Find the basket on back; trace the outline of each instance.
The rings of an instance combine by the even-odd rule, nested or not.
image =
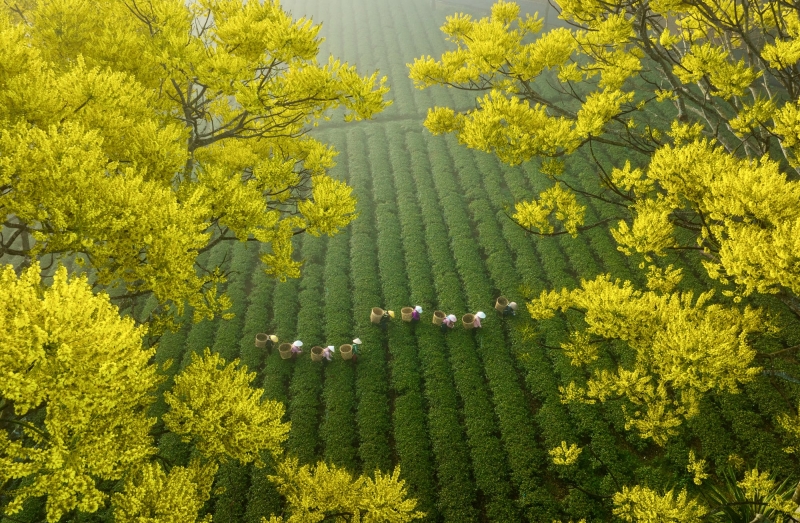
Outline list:
[[[283,343],[279,345],[278,349],[281,359],[289,359],[293,356],[292,349],[292,345],[289,343]]]
[[[462,323],[465,329],[473,329],[474,326],[475,316],[476,315],[469,313],[462,315]]]
[[[507,298],[503,296],[499,296],[496,301],[495,308],[498,312],[504,312],[506,307],[507,307],[509,302]]]
[[[379,324],[380,323],[385,311],[381,308],[377,307],[373,307],[371,311],[370,317],[370,321],[375,324]]]

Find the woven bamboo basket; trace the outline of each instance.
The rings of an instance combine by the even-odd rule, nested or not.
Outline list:
[[[446,317],[445,313],[443,311],[437,310],[435,311],[434,311],[432,320],[433,324],[441,326],[443,322]]]
[[[259,348],[265,348],[266,344],[269,339],[268,335],[265,333],[257,333],[255,339],[255,346]]]
[[[323,355],[322,356],[323,351],[323,347],[318,346],[314,346],[311,350],[311,360],[317,362],[322,361]]]
[[[498,312],[504,312],[509,303],[507,298],[503,296],[499,296],[496,301],[495,308]]]
[[[409,307],[403,307],[401,310],[401,316],[403,321],[408,322],[412,321],[412,314],[414,310],[413,308]]]
[[[344,344],[339,347],[339,348],[341,356],[343,360],[347,360],[352,359],[353,355],[352,349],[352,345],[348,344]]]
[[[370,321],[375,324],[379,324],[383,316],[385,311],[382,309],[378,307],[374,307],[371,311],[370,317]]]
[[[290,343],[281,343],[278,348],[281,359],[290,359],[293,354],[291,351],[291,347],[292,347]]]
[[[473,329],[475,316],[474,314],[468,313],[469,314],[464,314],[462,317],[462,323],[465,329]]]

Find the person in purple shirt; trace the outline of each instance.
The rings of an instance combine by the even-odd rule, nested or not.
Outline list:
[[[418,305],[416,306],[415,306],[412,312],[411,318],[412,322],[416,322],[420,321],[421,315],[423,311],[422,307]]]

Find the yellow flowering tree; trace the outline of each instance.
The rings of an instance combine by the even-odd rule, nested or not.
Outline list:
[[[603,350],[627,346],[636,356],[613,371],[593,369],[586,388],[573,384],[562,392],[566,400],[593,402],[625,398],[628,427],[663,445],[685,418],[696,415],[698,402],[706,391],[735,392],[757,374],[753,336],[763,333],[775,334],[772,312],[744,306],[741,302],[769,294],[779,298],[785,313],[800,320],[800,140],[797,131],[800,79],[793,70],[800,57],[800,19],[795,9],[774,0],[718,2],[712,1],[556,0],[567,26],[542,32],[543,21],[536,16],[521,15],[519,5],[501,0],[494,4],[490,16],[478,20],[460,13],[449,17],[441,29],[454,47],[439,57],[421,57],[408,67],[417,87],[448,86],[477,92],[477,107],[459,112],[447,107],[430,108],[425,124],[433,134],[452,133],[467,147],[493,153],[510,165],[534,160],[550,186],[531,202],[518,202],[513,217],[522,227],[540,236],[568,233],[574,236],[585,228],[606,223],[585,224],[582,197],[597,197],[626,212],[610,230],[622,253],[639,258],[649,286],[645,291],[603,276],[575,290],[545,291],[528,305],[533,318],[547,318],[557,311],[579,310],[585,320],[562,346],[575,365],[589,368]],[[662,262],[670,250],[698,254],[684,257],[719,283],[722,290],[696,295],[678,291],[683,269]],[[595,169],[583,170],[578,185],[569,170],[571,154],[594,159]]]
[[[440,27],[452,47],[439,57],[421,56],[408,66],[417,88],[444,86],[477,93],[474,109],[430,108],[424,125],[433,134],[452,134],[466,147],[491,153],[510,166],[534,161],[545,189],[534,200],[517,202],[513,220],[536,236],[572,234],[613,221],[610,231],[620,250],[637,261],[647,288],[603,274],[575,289],[546,290],[528,303],[528,310],[537,321],[566,314],[571,331],[560,347],[573,365],[585,369],[585,378],[561,387],[562,401],[621,406],[626,428],[662,446],[698,413],[705,395],[737,392],[761,372],[755,340],[770,335],[768,358],[791,354],[800,347],[790,341],[800,325],[800,76],[800,19],[796,3],[773,0],[555,0],[563,25],[543,32],[544,20],[522,12],[516,3],[498,0],[484,19],[456,13]],[[699,521],[711,513],[682,490],[656,492],[643,485],[616,492],[614,513],[624,521]],[[794,452],[800,439],[796,413],[785,413],[775,421],[789,436],[787,451]],[[586,198],[596,198],[617,211],[595,223],[585,223]],[[711,277],[716,288],[687,289],[680,284],[686,269]],[[691,455],[689,472],[702,484],[702,461]],[[664,258],[679,251],[681,264],[673,266]],[[800,499],[781,507],[785,517]],[[573,173],[573,156],[584,162]]]
[[[119,313],[106,294],[94,294],[85,276],[69,278],[64,267],[57,270],[50,285],[44,285],[37,262],[18,276],[9,264],[0,273],[0,418],[0,510],[13,517],[30,498],[46,498],[45,509],[48,522],[55,522],[73,511],[92,513],[110,504],[115,522],[196,522],[209,495],[219,465],[229,460],[262,468],[267,457],[278,464],[278,474],[272,479],[286,498],[291,521],[320,521],[331,514],[351,513],[361,521],[387,521],[401,523],[421,518],[398,473],[355,478],[345,471],[318,464],[313,470],[284,455],[282,445],[288,437],[289,424],[283,421],[284,405],[263,397],[263,390],[251,387],[255,375],[235,361],[230,363],[207,351],[175,376],[174,384],[164,395],[169,408],[160,421],[148,414],[148,407],[156,398],[157,386],[163,380],[151,359],[157,349],[141,347],[145,329]],[[161,457],[154,441],[155,429],[169,431],[193,446],[192,459],[185,465],[171,463]]]
[[[353,67],[334,58],[319,60],[319,26],[306,19],[293,20],[275,0],[260,2],[224,0],[130,2],[123,0],[14,2],[0,6],[0,208],[3,224],[0,239],[0,260],[16,263],[71,256],[90,268],[97,282],[118,298],[152,293],[161,305],[155,314],[166,321],[189,303],[197,320],[224,312],[231,302],[218,288],[226,276],[216,267],[202,266],[197,257],[224,241],[257,241],[271,246],[261,257],[264,270],[279,278],[298,276],[300,263],[292,259],[291,237],[299,233],[333,234],[354,219],[355,201],[347,185],[325,174],[337,154],[331,147],[308,136],[307,131],[332,108],[343,107],[346,120],[368,119],[387,105],[383,98],[388,89],[376,73],[361,77]]]

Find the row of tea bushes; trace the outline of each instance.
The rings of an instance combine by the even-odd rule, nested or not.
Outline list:
[[[333,361],[325,364],[325,376],[323,392],[323,400],[325,411],[319,432],[324,443],[324,460],[357,472],[361,468],[357,451],[358,437],[355,418],[357,404],[355,386],[355,366],[352,361],[342,361],[337,354]],[[350,227],[328,240],[328,247],[324,270],[324,307],[326,344],[333,344],[337,349],[341,344],[350,343],[355,336],[352,302],[352,288],[349,274],[351,231]],[[347,139],[339,133],[328,133],[323,139],[339,149],[344,148]],[[346,158],[342,156],[338,159],[339,164],[333,174],[347,172]]]
[[[531,412],[516,370],[502,324],[497,321],[487,321],[481,333],[481,347],[479,351],[492,390],[495,407],[509,460],[512,481],[519,492],[519,504],[524,508],[529,519],[543,518],[539,505],[546,492],[540,479],[544,456],[543,449],[535,445],[536,437],[530,420]],[[435,172],[437,185],[440,191],[445,187],[457,186],[470,202],[468,207],[454,217],[455,222],[452,227],[464,220],[471,220],[479,234],[471,237],[456,234],[462,243],[462,257],[478,258],[483,251],[486,269],[475,268],[464,286],[465,294],[475,308],[487,302],[492,293],[489,275],[494,284],[496,294],[502,289],[514,289],[519,286],[510,254],[485,193],[480,175],[469,155],[449,139],[450,150],[442,150],[439,154],[449,153],[451,164],[459,177],[454,176],[450,171]]]
[[[292,340],[297,328],[298,290],[299,285],[297,279],[277,284],[261,271],[252,276],[255,284],[251,291],[252,301],[247,313],[248,317],[259,318],[260,322],[256,326],[246,322],[246,329],[257,327],[259,332],[276,333],[281,341]],[[272,483],[266,477],[274,471],[274,467],[269,462],[263,470],[251,466],[250,485],[247,494],[247,503],[244,520],[248,523],[260,523],[262,517],[280,513],[284,505],[283,500]],[[266,398],[288,403],[288,386],[295,367],[280,359],[274,348],[272,355],[266,356],[263,349],[257,349],[261,361],[260,386],[264,389]],[[254,336],[247,338],[243,336],[242,344],[247,343],[254,348]],[[258,298],[259,294],[266,293],[271,290],[271,301]],[[297,239],[294,247],[299,247],[301,240]]]
[[[439,513],[445,522],[470,522],[478,520],[475,482],[470,473],[472,468],[460,414],[459,401],[449,364],[443,350],[444,336],[438,329],[424,328],[420,325],[415,331],[418,352],[427,404],[427,428],[435,464]],[[414,170],[425,168],[422,162],[407,154],[403,135],[396,126],[389,128],[387,137],[391,167],[395,174],[394,183],[403,244],[404,260],[410,295],[409,303],[422,305],[424,309],[429,310],[438,303],[426,243],[427,224],[420,220],[422,213],[417,197]]]
[[[385,334],[370,324],[367,311],[383,300],[378,277],[378,265],[374,230],[375,212],[371,200],[371,185],[365,134],[363,130],[352,130],[347,133],[348,180],[358,201],[359,218],[351,224],[350,267],[353,295],[353,311],[362,311],[361,315],[354,312],[355,331],[364,343],[357,361],[356,392],[358,404],[356,418],[359,434],[359,456],[363,464],[363,470],[370,473],[377,469],[385,471],[392,469],[392,453],[390,441],[391,426]]]
[[[463,402],[464,420],[476,483],[480,493],[485,497],[486,517],[495,521],[512,521],[520,518],[508,477],[509,471],[508,461],[500,439],[500,429],[497,422],[481,362],[476,350],[475,333],[458,329],[445,337],[457,389]],[[416,152],[411,160],[424,162],[422,168],[412,169],[417,187],[422,219],[425,226],[428,248],[440,305],[457,310],[468,310],[461,289],[470,284],[469,278],[478,278],[482,260],[462,251],[463,243],[472,236],[468,220],[461,219],[458,214],[463,202],[459,193],[453,190],[445,192],[438,186],[436,191],[422,189],[433,187],[437,173],[449,168],[445,158],[428,148],[428,159],[420,153],[426,149],[420,135],[408,133],[407,149]],[[442,141],[434,139],[428,142],[434,147],[443,145]]]
[[[286,447],[289,452],[298,457],[301,464],[315,463],[321,455],[321,448],[318,429],[320,420],[322,379],[322,368],[305,355],[313,345],[320,345],[324,340],[323,307],[320,298],[323,294],[323,266],[320,261],[324,259],[326,248],[325,239],[303,234],[301,256],[308,262],[304,264],[298,295],[299,309],[297,315],[297,331],[296,338],[304,341],[303,356],[281,361],[282,364],[294,366],[288,393],[287,413],[292,425]],[[272,357],[278,359],[277,355]]]
[[[324,415],[319,430],[324,446],[324,460],[354,471],[361,469],[356,449],[357,436],[355,418],[356,405],[355,380],[355,366],[353,361],[344,361],[336,354],[332,362],[325,362],[323,395]],[[324,296],[325,336],[326,344],[333,344],[336,348],[345,343],[350,343],[354,337],[349,269],[350,235],[348,230],[328,240],[328,248],[324,270]]]
[[[259,268],[253,274],[248,307],[245,318],[241,342],[241,361],[254,370],[260,370],[256,385],[262,388],[267,374],[265,370],[271,362],[279,359],[273,352],[273,356],[267,356],[263,349],[256,348],[254,344],[255,333],[267,331],[273,332],[272,305],[277,283]],[[262,517],[268,518],[270,514],[281,513],[283,502],[274,485],[267,479],[267,475],[274,473],[274,467],[269,463],[262,469],[251,466],[249,470],[249,486],[247,490],[245,512],[242,521],[249,523],[260,523]],[[271,396],[265,392],[266,398]]]
[[[387,338],[389,351],[393,405],[393,425],[394,445],[403,478],[409,482],[409,491],[419,502],[418,508],[427,513],[427,521],[436,521],[438,516],[435,504],[435,484],[431,450],[426,423],[425,402],[422,391],[422,380],[415,336],[416,325],[403,324],[395,321],[388,327]],[[380,279],[386,304],[410,304],[410,296],[402,253],[401,229],[389,155],[389,149],[385,134],[380,130],[367,136],[373,183],[373,201],[376,207],[376,217],[375,221]]]
[[[506,216],[503,207],[511,197],[501,189],[504,185],[496,160],[482,153],[473,153],[474,169],[467,159],[458,160],[457,156],[459,151],[458,147],[451,149],[455,165],[463,164],[458,170],[463,189],[475,192],[470,205],[474,220],[482,231],[479,237],[481,244],[485,245],[487,266],[494,280],[515,288],[522,283],[540,289],[546,286],[546,275],[542,272],[539,259],[532,250],[532,240]],[[595,422],[595,438],[604,432],[602,421],[594,411],[586,411],[583,416],[572,415],[560,403],[557,390],[558,380],[553,379],[552,373],[553,369],[540,350],[530,348],[531,342],[515,331],[509,330],[508,335],[515,352],[526,357],[520,359],[520,364],[528,369],[529,381],[537,385],[531,392],[537,393],[541,405],[536,414],[537,424],[546,445],[558,446],[559,438],[573,442],[578,441],[578,434],[571,431],[570,426]],[[567,498],[561,505],[569,517],[585,517],[592,514],[592,505],[579,490],[570,496],[579,500]],[[568,470],[550,465],[552,474],[562,477],[568,484],[575,483],[575,470]],[[536,504],[542,507],[555,507],[554,499],[546,492],[540,490],[536,496]],[[512,261],[509,248],[515,253],[516,267],[509,269],[504,266]],[[505,242],[498,242],[496,238],[504,238]],[[585,485],[585,478],[580,482]],[[546,474],[543,469],[540,474]]]
[[[229,363],[240,356],[241,331],[244,325],[245,314],[247,309],[247,296],[246,291],[249,286],[253,272],[259,262],[257,245],[250,243],[235,242],[230,250],[231,261],[228,271],[230,275],[226,291],[231,300],[232,306],[230,310],[234,315],[232,319],[220,322],[210,350],[220,353]],[[220,465],[215,481],[211,500],[214,519],[223,523],[240,522],[244,515],[249,487],[250,465],[243,465],[232,460]],[[252,367],[249,371],[255,373]],[[254,381],[253,386],[258,386]]]

